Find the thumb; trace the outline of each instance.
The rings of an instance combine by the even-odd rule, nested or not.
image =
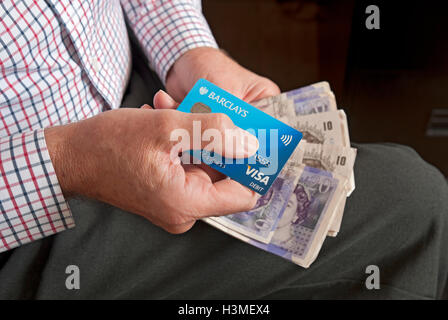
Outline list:
[[[153,100],[154,108],[157,109],[177,109],[177,108],[179,104],[169,95],[164,91],[163,90],[159,90],[155,95]]]
[[[214,152],[227,158],[245,158],[253,156],[257,151],[259,147],[258,139],[253,135],[247,131],[235,126],[232,120],[226,115],[222,113],[199,113],[195,114],[185,114],[183,118],[184,122],[184,128],[188,131],[191,138],[189,142],[188,150],[195,150],[200,149]],[[185,147],[183,150],[187,150]]]

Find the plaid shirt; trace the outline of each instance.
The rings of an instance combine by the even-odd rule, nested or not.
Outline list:
[[[145,51],[152,67],[164,81],[171,64],[185,52],[193,48],[203,46],[218,47],[201,12],[199,3],[192,0],[165,1],[161,0],[110,0],[106,1],[82,0],[6,0],[0,2],[0,168],[0,252],[7,250],[61,231],[74,226],[74,221],[57,179],[46,145],[43,128],[87,118],[109,109],[118,108],[130,73],[130,48],[125,23],[125,16]]]

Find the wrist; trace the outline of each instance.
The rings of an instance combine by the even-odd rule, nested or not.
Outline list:
[[[66,125],[46,128],[44,132],[48,151],[60,186],[63,192],[64,196],[69,197],[80,192],[80,177],[79,172],[77,172],[77,168],[79,165],[78,157],[73,149],[73,141],[74,131],[77,124],[70,124]]]
[[[191,68],[192,66],[201,65],[205,64],[207,58],[213,57],[216,55],[222,55],[224,54],[220,49],[211,47],[199,47],[187,51],[177,59],[167,74],[167,80],[171,74],[177,74],[182,71],[183,71],[187,68]]]
[[[172,66],[167,74],[166,81],[166,86],[167,90],[177,101],[181,101],[185,95],[199,78],[208,78],[210,72],[212,68],[209,66],[218,66],[220,61],[224,59],[231,59],[219,49],[210,47],[199,47],[190,50],[183,54]]]

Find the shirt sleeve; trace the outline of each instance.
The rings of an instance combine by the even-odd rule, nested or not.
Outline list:
[[[74,221],[68,205],[64,197],[48,152],[44,135],[44,128],[33,131],[16,134],[0,138],[0,252],[5,251],[59,232],[75,226]]]
[[[201,2],[192,0],[179,0],[173,1],[155,0],[121,0],[123,9],[128,19],[129,23],[145,52],[153,69],[157,72],[161,80],[165,82],[167,73],[172,65],[182,54],[191,49],[199,47],[218,47],[209,27],[201,11]]]

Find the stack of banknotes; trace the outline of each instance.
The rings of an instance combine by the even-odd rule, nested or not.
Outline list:
[[[252,104],[263,111],[295,128],[303,133],[303,139],[267,193],[259,199],[253,210],[220,217],[207,217],[204,221],[230,235],[254,246],[282,257],[306,268],[316,259],[326,237],[337,235],[341,227],[346,199],[355,190],[355,182],[353,168],[356,156],[356,149],[351,147],[346,116],[343,110],[337,108],[335,96],[327,82],[320,82],[258,101]]]

